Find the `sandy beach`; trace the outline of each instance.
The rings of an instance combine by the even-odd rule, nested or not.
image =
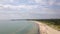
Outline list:
[[[37,21],[34,22],[37,23],[39,26],[40,34],[60,34],[60,31],[58,31],[52,28],[47,25]]]

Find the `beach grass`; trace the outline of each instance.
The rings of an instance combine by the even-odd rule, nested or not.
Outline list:
[[[49,26],[59,31],[60,31],[60,19],[49,19],[45,20],[38,20],[38,21],[48,25]]]

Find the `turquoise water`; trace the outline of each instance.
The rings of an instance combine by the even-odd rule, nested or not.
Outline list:
[[[38,28],[37,24],[31,21],[0,21],[0,34],[38,34]]]

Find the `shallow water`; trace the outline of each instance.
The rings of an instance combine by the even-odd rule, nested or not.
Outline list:
[[[38,25],[35,23],[31,21],[0,21],[0,34],[38,34]]]

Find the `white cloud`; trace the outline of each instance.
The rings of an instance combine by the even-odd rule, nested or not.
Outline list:
[[[60,2],[57,2],[54,4],[60,6]]]
[[[44,5],[47,3],[43,0],[35,0],[35,2],[41,4],[39,5],[43,4],[41,5],[45,4]]]
[[[48,4],[51,5],[53,5],[54,4],[56,0],[48,0]]]
[[[14,0],[10,0],[10,2],[14,2]]]
[[[41,0],[35,0],[35,2],[39,3],[43,1]]]
[[[35,0],[35,2],[41,4],[39,5],[43,4],[41,5],[48,5],[46,4],[50,5],[57,4],[55,5],[60,5],[60,2],[55,2],[59,0]]]
[[[37,8],[37,5],[17,5],[19,6],[11,5],[6,5],[0,4],[0,10],[3,9],[10,9],[15,10],[19,10],[23,8],[24,9],[30,9]]]
[[[47,3],[48,5],[53,5],[56,4],[56,5],[60,5],[60,3],[56,3],[55,0],[48,0],[47,2],[46,0],[33,0],[37,3],[36,5],[29,5],[29,4],[28,5],[27,4],[26,5],[25,4],[23,5],[19,3],[19,0],[0,0],[0,15],[1,16],[0,19],[2,18],[2,19],[9,18],[11,19],[11,18],[31,18],[31,16],[34,18],[34,17],[37,17],[40,18],[40,17],[43,17],[43,18],[46,16],[46,18],[50,18],[50,16],[55,14],[55,15],[57,14],[60,13],[60,12],[57,12],[57,10],[56,11],[53,11],[53,9],[51,10],[49,8],[46,8],[47,5]],[[29,3],[33,3],[33,1],[32,0],[29,0]],[[17,3],[17,4],[19,4],[19,5],[11,5],[14,4],[14,1],[16,2],[15,4]],[[22,2],[25,3],[25,1]],[[9,4],[9,3],[12,3],[12,4]],[[25,10],[29,11],[27,12]],[[26,1],[28,3],[27,0]],[[22,8],[23,10],[21,10]],[[21,12],[20,14],[19,12]],[[10,15],[9,13],[11,13]],[[38,16],[36,14],[38,14]],[[43,16],[41,14],[43,14]],[[51,7],[49,6],[49,7]],[[6,11],[6,10],[8,10]],[[12,10],[10,11],[10,10]],[[20,11],[18,12],[18,11]],[[15,13],[17,13],[15,14]],[[30,16],[30,15],[32,15]],[[46,15],[48,15],[46,16]],[[4,18],[4,17],[6,17]],[[32,2],[31,1],[32,1]],[[17,2],[18,2],[18,3]],[[5,3],[5,4],[4,4]],[[8,4],[7,3],[8,3]],[[1,10],[2,10],[2,11]],[[60,11],[60,10],[59,10]],[[19,13],[19,14],[18,13]],[[35,15],[35,16],[34,16]],[[41,16],[40,15],[41,15]],[[48,16],[48,17],[47,17]]]
[[[0,2],[13,2],[15,0],[0,0]]]
[[[50,5],[60,5],[60,2],[55,2],[59,0],[49,0],[48,3]]]

